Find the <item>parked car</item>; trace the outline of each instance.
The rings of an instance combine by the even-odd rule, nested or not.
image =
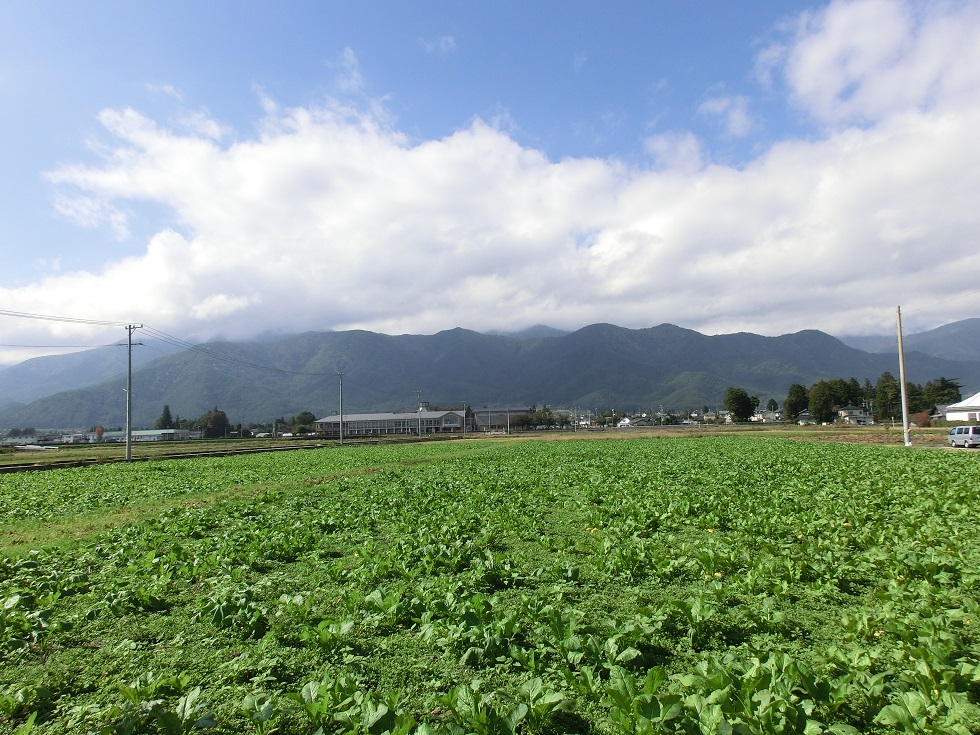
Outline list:
[[[955,447],[959,446],[967,448],[972,447],[980,447],[980,426],[963,426],[952,429],[949,434],[949,443],[951,447]]]

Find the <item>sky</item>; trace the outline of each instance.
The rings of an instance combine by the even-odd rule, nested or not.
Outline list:
[[[898,304],[908,333],[980,315],[980,2],[879,0],[702,2],[585,1],[499,2],[188,2],[147,3],[7,1],[0,9],[0,364],[125,339],[125,324],[142,324],[191,342],[346,329],[423,334],[454,328],[511,332],[541,323],[570,331],[599,321],[637,329],[667,322],[709,334],[748,331],[771,336],[816,328],[836,335],[893,334]]]

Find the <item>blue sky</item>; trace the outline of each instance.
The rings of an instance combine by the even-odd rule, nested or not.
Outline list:
[[[904,3],[899,0],[715,3],[515,3],[39,3],[14,1],[0,6],[0,149],[4,166],[0,195],[0,310],[147,324],[194,341],[321,329],[363,328],[392,333],[428,333],[457,326],[508,331],[540,323],[571,329],[602,321],[638,328],[668,322],[710,333],[742,331],[777,334],[815,327],[836,334],[890,332],[899,302],[913,331],[977,315],[979,149],[974,138],[980,113],[980,6],[975,2]],[[101,343],[115,340],[119,329],[0,316],[0,345]],[[0,364],[30,357],[28,348],[0,347]]]

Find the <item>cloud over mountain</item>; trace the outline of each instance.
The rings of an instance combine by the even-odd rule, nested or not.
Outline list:
[[[451,327],[511,330],[542,322],[569,329],[602,320],[635,327],[667,321],[709,333],[745,330],[774,335],[810,327],[837,333],[879,332],[893,317],[895,304],[915,297],[927,303],[962,296],[975,311],[980,252],[972,244],[980,227],[980,145],[980,13],[974,4],[919,5],[868,0],[836,3],[788,21],[778,41],[760,51],[757,71],[787,106],[820,126],[821,134],[766,141],[752,158],[736,166],[713,162],[710,148],[689,131],[658,131],[649,142],[650,159],[634,161],[579,157],[554,160],[479,117],[441,139],[416,139],[391,119],[382,100],[366,99],[354,52],[344,56],[341,73],[358,98],[338,97],[284,109],[269,99],[253,130],[236,130],[202,110],[167,122],[130,108],[105,109],[98,118],[104,135],[95,161],[60,166],[47,174],[58,190],[59,211],[79,223],[124,235],[149,206],[166,213],[165,222],[136,254],[102,253],[102,265],[0,290],[2,302],[19,311],[141,321],[187,338],[246,337],[265,330],[346,329],[425,333]],[[718,94],[706,101],[700,114],[717,117],[737,137],[759,122],[750,98]],[[76,335],[82,327],[57,323],[51,333]]]

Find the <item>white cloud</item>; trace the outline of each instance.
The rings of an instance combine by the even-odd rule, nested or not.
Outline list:
[[[62,216],[83,227],[94,228],[107,225],[118,241],[129,237],[128,221],[126,215],[107,200],[97,197],[82,195],[57,195],[54,201],[55,210]]]
[[[344,49],[338,64],[340,71],[335,78],[335,85],[340,92],[348,94],[359,93],[363,90],[364,84],[364,78],[360,70],[359,62],[354,52],[350,47]]]
[[[151,93],[160,94],[171,97],[179,103],[183,103],[183,97],[182,93],[170,84],[146,84],[146,90]]]
[[[243,310],[249,305],[250,299],[244,296],[230,296],[226,294],[212,294],[191,307],[191,315],[196,319],[201,320],[214,319],[227,316]]]
[[[742,95],[727,95],[714,97],[704,101],[699,107],[698,111],[701,115],[715,117],[721,119],[724,136],[731,138],[740,138],[749,134],[753,127],[753,121],[748,109],[748,98]]]
[[[976,100],[980,90],[980,6],[976,3],[912,3],[899,0],[855,0],[833,2],[822,11],[801,15],[785,57],[784,76],[796,103],[820,120],[832,125],[875,122],[900,112],[925,108],[958,107],[966,100]]]
[[[50,175],[81,222],[113,224],[114,212],[137,216],[141,201],[170,209],[175,227],[152,236],[142,255],[115,262],[97,272],[64,272],[22,288],[0,289],[0,300],[15,310],[142,322],[186,338],[245,337],[267,330],[349,329],[423,333],[456,326],[505,329],[543,323],[572,329],[601,320],[639,328],[667,321],[708,332],[747,330],[775,334],[816,327],[838,334],[890,330],[896,303],[947,301],[947,321],[976,314],[980,252],[973,246],[980,223],[975,204],[980,198],[980,94],[954,94],[953,89],[969,89],[969,75],[952,59],[939,66],[913,42],[965,18],[957,5],[948,17],[923,19],[906,34],[889,5],[884,37],[904,39],[901,54],[880,51],[895,46],[874,37],[860,53],[860,84],[845,104],[802,80],[824,78],[824,89],[840,89],[805,59],[834,59],[841,45],[835,21],[807,16],[786,50],[786,76],[801,81],[792,91],[831,121],[841,121],[864,109],[873,120],[860,127],[829,128],[824,138],[779,141],[740,169],[710,164],[696,135],[680,129],[645,141],[656,164],[644,167],[587,158],[552,161],[480,119],[444,139],[411,143],[381,114],[338,104],[284,110],[269,99],[257,134],[230,142],[193,132],[171,130],[132,110],[107,110],[99,118],[113,142],[98,165],[62,167]],[[894,74],[884,60],[932,78],[931,93],[908,105],[906,91],[873,92],[875,78]],[[832,4],[825,15],[857,13],[868,3]],[[971,33],[956,27],[956,39]]]
[[[205,109],[196,111],[185,111],[178,115],[177,120],[181,127],[194,135],[219,141],[231,132],[231,128],[218,122],[211,117]]]
[[[457,51],[457,44],[454,36],[450,35],[445,35],[436,40],[419,39],[420,44],[427,53],[433,53],[448,54]]]
[[[644,143],[645,148],[654,158],[656,167],[663,170],[692,173],[700,169],[704,164],[702,145],[700,140],[693,133],[686,131],[675,131],[651,136]]]

